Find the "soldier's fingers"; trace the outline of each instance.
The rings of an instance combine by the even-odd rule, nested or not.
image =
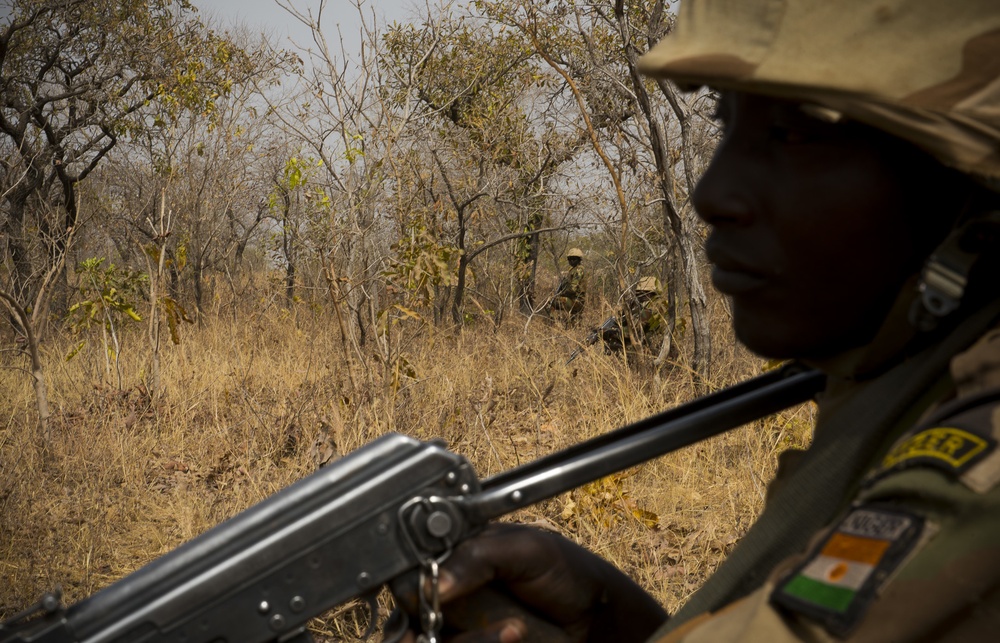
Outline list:
[[[553,555],[545,534],[537,530],[521,526],[496,524],[489,527],[476,537],[462,543],[442,567],[440,589],[442,600],[446,602],[468,594],[494,580],[513,582],[526,582],[544,575],[559,557]]]
[[[555,534],[520,525],[495,524],[474,538],[462,543],[443,566],[442,601],[448,603],[480,591],[488,584],[513,601],[553,623],[564,625],[577,622],[584,618],[599,597],[604,580],[598,558],[577,545]]]
[[[490,625],[480,630],[472,632],[466,632],[448,639],[448,643],[525,643],[525,637],[527,633],[525,624],[517,619],[508,619]]]

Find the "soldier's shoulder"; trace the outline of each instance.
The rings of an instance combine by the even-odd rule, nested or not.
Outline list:
[[[969,349],[955,356],[950,365],[951,376],[956,388],[955,398],[934,409],[918,424],[897,439],[870,476],[869,483],[912,469],[931,470],[978,493],[986,493],[1000,483],[1000,452],[996,449],[1000,438],[1000,328],[987,333]]]
[[[778,578],[770,600],[788,613],[817,624],[836,637],[865,640],[907,640],[931,630],[947,633],[995,631],[1000,625],[1000,617],[986,615],[970,616],[1000,582],[1000,431],[1000,332],[992,331],[951,361],[951,376],[956,385],[956,396],[929,412],[899,438],[870,470],[847,512],[827,531],[801,562]],[[1000,599],[993,595],[990,610]]]

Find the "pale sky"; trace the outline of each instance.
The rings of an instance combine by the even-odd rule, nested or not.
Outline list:
[[[243,23],[254,32],[263,31],[272,34],[278,46],[292,49],[292,42],[306,48],[313,46],[309,30],[278,5],[275,0],[191,0],[204,16],[216,16],[222,27]],[[345,47],[349,49],[357,41],[359,18],[357,10],[351,0],[328,0],[321,25],[331,47],[338,47],[335,27],[339,24],[344,37]],[[380,25],[393,21],[406,22],[415,14],[415,8],[424,6],[423,0],[364,0],[363,5],[366,15],[374,14]],[[310,8],[315,12],[320,0],[289,0],[303,14]]]

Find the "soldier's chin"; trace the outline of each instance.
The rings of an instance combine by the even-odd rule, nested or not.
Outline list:
[[[734,332],[738,341],[751,351],[762,358],[776,360],[800,360],[818,366],[846,352],[860,347],[870,342],[874,334],[870,329],[856,329],[852,334],[843,332],[849,325],[823,328],[821,324],[799,323],[786,319],[743,319],[734,309],[733,322]]]
[[[776,338],[765,336],[748,331],[742,331],[737,328],[735,333],[737,340],[753,353],[762,358],[769,359],[795,359],[799,357],[795,349],[784,342],[780,341]]]
[[[765,359],[809,359],[829,354],[829,342],[825,345],[823,338],[811,336],[809,329],[797,328],[795,324],[788,324],[788,320],[775,317],[749,314],[734,305],[733,316],[733,328],[736,339],[752,352]]]

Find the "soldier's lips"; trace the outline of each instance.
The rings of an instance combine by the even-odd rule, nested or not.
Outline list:
[[[780,273],[773,261],[759,252],[754,253],[748,249],[760,244],[754,244],[743,236],[735,236],[731,230],[714,228],[706,241],[705,248],[706,255],[712,266],[712,280],[715,288],[724,294],[736,297],[758,292],[771,283]]]
[[[723,267],[715,264],[712,269],[712,281],[717,290],[727,295],[734,296],[749,294],[764,287],[768,281],[767,277],[762,273],[738,267]]]

